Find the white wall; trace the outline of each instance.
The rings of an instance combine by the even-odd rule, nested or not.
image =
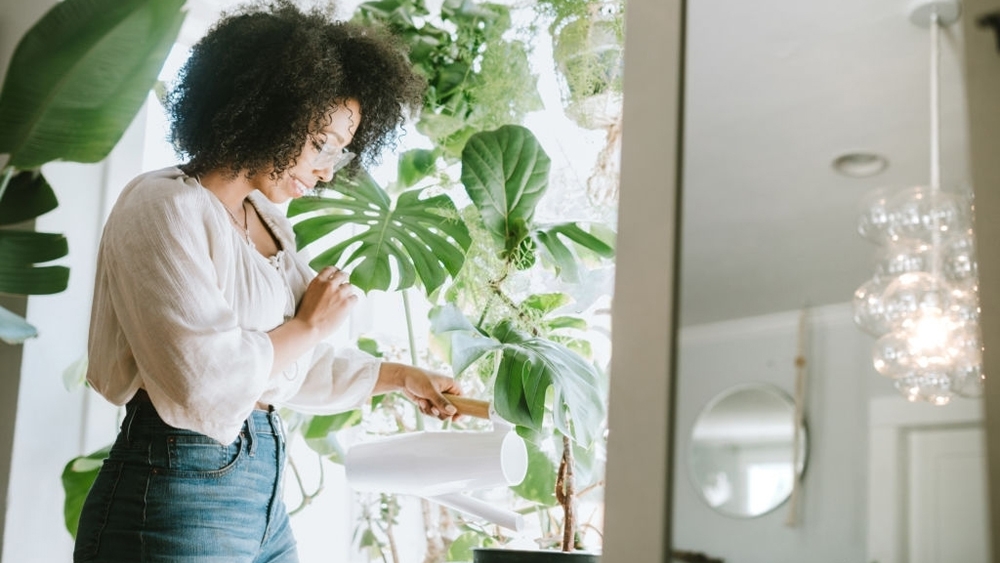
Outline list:
[[[865,556],[867,497],[867,409],[871,388],[885,390],[870,363],[871,339],[853,325],[848,304],[809,310],[804,348],[807,365],[806,419],[809,448],[798,512],[800,522],[794,527],[787,526],[788,502],[762,517],[743,519],[724,516],[709,508],[692,486],[687,465],[691,431],[696,417],[715,395],[735,385],[750,382],[772,383],[794,397],[800,311],[704,325],[682,329],[679,338],[674,483],[673,544],[677,549],[700,551],[733,563],[862,562]]]

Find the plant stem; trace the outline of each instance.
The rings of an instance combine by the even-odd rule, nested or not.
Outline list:
[[[395,509],[398,499],[393,495],[384,495],[389,499],[387,502],[387,516],[385,520],[385,527],[384,531],[388,542],[393,563],[400,563],[399,555],[394,535],[393,523],[396,513]]]
[[[574,502],[575,498],[573,478],[573,466],[574,462],[570,437],[563,435],[563,451],[558,472],[556,487],[556,497],[563,509],[564,513],[562,547],[562,551],[567,552],[573,551],[575,542],[575,511]]]
[[[304,486],[301,476],[293,457],[289,454],[287,457],[289,467],[291,468],[302,497],[299,506],[288,512],[290,517],[300,512],[312,502],[324,490],[324,470],[322,462],[322,456],[317,455],[319,462],[319,468],[320,472],[319,479],[319,483],[316,489],[313,493],[307,493]]]
[[[528,328],[532,335],[536,337],[540,335],[539,329],[535,326],[534,319],[529,315],[509,296],[503,290],[501,285],[509,275],[511,265],[509,263],[505,265],[503,274],[499,277],[488,282],[488,284],[494,295],[502,301],[504,305],[514,312],[517,316]],[[480,326],[484,319],[480,318]],[[485,317],[485,309],[483,315]]]
[[[419,365],[418,355],[416,349],[416,342],[412,319],[412,314],[408,290],[405,289],[401,291],[404,309],[404,313],[410,352],[411,364],[415,366]]]
[[[419,367],[419,358],[416,349],[416,343],[415,334],[413,326],[412,312],[410,303],[408,290],[401,290],[404,310],[404,315],[407,332],[411,364],[415,367]],[[424,419],[418,414],[416,421],[416,426],[417,430],[424,430]]]
[[[431,501],[421,497],[421,510],[426,532],[426,550],[424,559],[424,563],[437,563],[445,559],[446,553],[441,532],[441,526],[435,526],[436,522],[432,516],[432,510]]]
[[[3,169],[2,176],[0,179],[0,201],[2,201],[3,197],[8,186],[14,174],[15,170],[14,166],[8,166]]]

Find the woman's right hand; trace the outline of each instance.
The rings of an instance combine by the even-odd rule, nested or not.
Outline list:
[[[342,324],[351,308],[358,299],[353,287],[348,283],[348,274],[333,267],[323,268],[309,284],[299,303],[295,316],[291,319],[269,332],[274,352],[272,368],[272,375],[282,372],[303,354],[327,336]]]
[[[305,323],[319,334],[321,338],[325,337],[341,325],[344,321],[357,300],[357,294],[349,282],[349,275],[345,272],[334,267],[330,266],[321,270],[313,279],[308,286],[299,304],[295,318]]]

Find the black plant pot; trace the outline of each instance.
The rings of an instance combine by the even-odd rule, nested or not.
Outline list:
[[[599,563],[600,556],[592,553],[576,551],[572,552],[566,552],[551,550],[529,550],[495,549],[478,548],[473,550],[473,563]]]

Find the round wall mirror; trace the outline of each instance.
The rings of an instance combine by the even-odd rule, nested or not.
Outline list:
[[[803,471],[807,444],[805,428],[800,428],[798,462],[795,461],[795,408],[791,397],[780,388],[767,384],[746,384],[724,391],[710,401],[697,418],[692,431],[689,466],[693,484],[699,495],[714,509],[725,515],[748,518],[762,515],[778,507],[790,496],[796,473]]]

